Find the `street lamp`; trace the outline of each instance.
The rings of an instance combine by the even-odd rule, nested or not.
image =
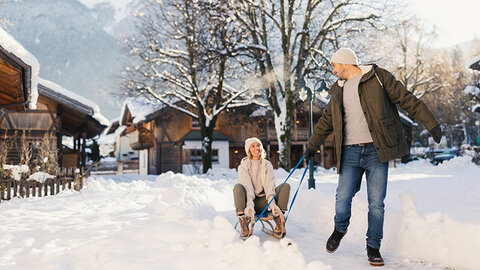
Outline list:
[[[475,124],[477,127],[477,145],[479,145],[480,147],[480,120],[476,120],[475,123]]]
[[[317,83],[315,83],[313,91],[307,85],[304,78],[300,78],[298,82],[297,89],[299,89],[299,98],[303,101],[308,100],[309,108],[309,115],[308,119],[309,125],[309,137],[313,136],[312,135],[313,123],[313,115],[312,104],[315,97],[315,92],[321,92],[322,97],[326,97],[325,93],[329,90],[324,80],[317,81]],[[308,188],[311,189],[311,188],[315,189],[314,168],[314,156],[308,161],[309,167],[309,171]],[[320,83],[320,88],[316,88],[318,83]]]

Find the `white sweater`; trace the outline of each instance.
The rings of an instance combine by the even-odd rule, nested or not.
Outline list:
[[[360,103],[359,92],[358,86],[362,76],[360,73],[359,75],[353,78],[346,81],[343,88],[343,102],[344,114],[343,118],[344,122],[344,137],[343,144],[348,145],[361,143],[365,143],[374,142],[369,131],[369,128]]]
[[[241,163],[238,168],[239,176],[239,180],[238,182],[244,186],[246,190],[247,202],[247,206],[253,206],[253,201],[255,197],[259,197],[266,196],[268,202],[275,194],[275,185],[276,183],[271,162],[263,158],[259,161],[248,159],[250,158],[246,157],[242,159]]]

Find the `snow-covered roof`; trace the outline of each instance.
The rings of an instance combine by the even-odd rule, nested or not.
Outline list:
[[[108,134],[106,135],[102,133],[99,137],[97,141],[97,142],[99,145],[106,144],[113,144],[115,141],[115,135],[114,133]]]
[[[267,115],[268,111],[268,109],[264,107],[260,107],[254,111],[250,114],[250,117],[262,117]]]
[[[87,114],[91,116],[96,120],[102,125],[107,126],[110,124],[109,120],[103,116],[100,112],[99,106],[94,102],[86,98],[68,90],[50,81],[38,77],[39,88],[42,94],[48,95],[48,90],[54,91],[55,96],[48,96],[57,100],[61,100],[76,108],[83,109]],[[42,86],[47,87],[43,88]]]
[[[160,101],[155,99],[148,99],[142,95],[137,97],[130,97],[125,100],[122,106],[121,114],[120,119],[120,125],[125,125],[126,116],[127,108],[133,119],[133,123],[136,124],[142,121],[146,121],[148,116],[167,106]]]
[[[109,126],[103,131],[101,136],[108,135],[114,133],[117,128],[119,127],[119,123],[120,119],[118,116],[117,118],[111,119],[110,122]]]
[[[17,58],[25,64],[31,68],[30,75],[30,89],[27,89],[29,101],[28,106],[31,109],[35,109],[38,96],[37,85],[39,70],[40,66],[38,60],[17,41],[8,33],[0,27],[0,47],[8,53],[12,55]]]
[[[121,136],[124,131],[125,131],[127,127],[126,125],[122,125],[120,126],[115,130],[114,134],[117,135]]]
[[[477,56],[473,58],[469,61],[467,63],[467,67],[468,67],[475,70],[480,70],[480,55],[477,55]]]
[[[480,95],[480,88],[476,87],[478,86],[469,85],[465,87],[464,92],[465,93],[470,95],[474,95],[475,96]]]

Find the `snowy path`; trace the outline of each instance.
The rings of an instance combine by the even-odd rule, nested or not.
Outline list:
[[[311,233],[311,229],[291,223],[288,226],[288,239],[293,241],[298,245],[298,249],[303,255],[306,261],[320,261],[325,264],[333,267],[333,269],[359,269],[357,270],[367,269],[372,270],[366,259],[366,251],[364,247],[361,243],[349,241],[346,239],[342,242],[341,247],[335,253],[330,254],[325,251],[325,243],[330,234],[321,234]],[[386,259],[386,265],[381,269],[412,269],[410,270],[421,269],[436,270],[444,269],[447,267],[437,264],[433,264],[429,262],[425,262],[420,260],[413,260],[397,256],[392,250],[382,250],[382,254]],[[278,242],[280,241],[264,233],[260,229],[261,225],[256,225],[259,227],[255,229],[255,234],[259,239],[261,245],[267,242]],[[235,223],[235,219],[232,219],[231,223]]]
[[[287,224],[287,239],[276,240],[262,232],[257,224],[254,236],[243,242],[233,228],[235,222],[232,193],[237,175],[234,170],[218,170],[211,174],[196,177],[169,173],[158,176],[143,176],[127,175],[91,178],[82,192],[65,191],[55,196],[40,198],[16,199],[0,204],[1,217],[0,224],[0,269],[248,269],[373,269],[367,264],[365,247],[366,213],[365,186],[354,199],[351,226],[339,249],[333,255],[325,252],[325,242],[333,227],[334,196],[337,176],[333,171],[317,171],[317,190],[308,190],[303,185]],[[391,170],[386,207],[385,233],[381,251],[386,261],[385,269],[478,269],[480,244],[480,168],[461,158],[436,167],[420,162],[410,164]],[[288,175],[283,171],[276,171],[277,181],[281,182]],[[301,172],[294,174],[290,183],[295,189]],[[286,244],[293,240],[293,245]]]

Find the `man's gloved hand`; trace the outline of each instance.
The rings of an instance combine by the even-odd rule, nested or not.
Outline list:
[[[429,132],[432,136],[433,140],[437,143],[440,143],[442,136],[442,131],[440,127],[440,125],[438,125],[436,126],[430,130],[429,131]]]
[[[307,147],[305,153],[304,153],[306,161],[307,160],[311,160],[309,159],[314,158],[317,151],[315,150],[311,150],[308,148]]]

